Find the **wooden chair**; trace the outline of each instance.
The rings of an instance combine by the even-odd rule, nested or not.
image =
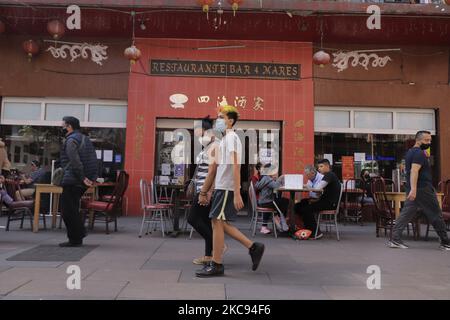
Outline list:
[[[33,228],[34,207],[35,203],[34,200],[19,200],[20,201],[15,201],[9,205],[8,209],[7,218],[7,225],[5,230],[9,232],[10,222],[21,220],[20,229],[24,228],[23,227],[25,217],[29,216],[31,228],[32,230]],[[20,196],[20,198],[25,199],[21,193],[20,184],[18,180],[6,179],[6,189],[9,195],[14,199],[17,192]],[[42,213],[41,215],[44,225],[45,230],[46,228],[46,220],[45,213]]]
[[[108,201],[92,201],[87,203],[86,207],[89,212],[90,218],[90,229],[93,229],[95,220],[103,221],[106,225],[106,234],[109,234],[109,223],[114,222],[114,231],[118,232],[117,231],[117,217],[120,213],[122,209],[122,202],[124,194],[128,187],[129,179],[129,175],[123,170],[119,176],[118,181],[111,196]]]
[[[374,199],[375,206],[376,232],[376,236],[379,237],[380,229],[384,229],[386,237],[389,230],[390,236],[390,240],[392,237],[392,230],[395,223],[395,215],[392,206],[392,202],[388,200],[386,194],[387,190],[391,190],[392,185],[391,180],[387,180],[387,185],[385,179],[381,177],[376,177],[372,179],[372,191]],[[418,219],[414,219],[412,226],[414,239],[418,239]],[[407,226],[407,231],[409,235],[409,226]]]
[[[450,231],[450,180],[445,180],[447,181],[440,181],[438,185],[438,192],[444,193],[444,196],[442,202],[442,216],[445,223],[446,223],[447,231]],[[425,218],[425,219],[427,226],[425,237],[425,240],[428,240],[429,237],[430,225],[429,221]]]
[[[318,230],[320,226],[321,220],[323,216],[330,218],[331,216],[331,219],[324,219],[324,221],[326,225],[326,232],[328,229],[328,227],[334,224],[336,231],[337,240],[339,241],[340,239],[338,225],[338,218],[340,207],[340,203],[341,203],[344,186],[341,184],[339,199],[335,210],[324,210],[319,212],[318,215],[317,222],[317,226],[315,231],[314,236],[317,236]]]

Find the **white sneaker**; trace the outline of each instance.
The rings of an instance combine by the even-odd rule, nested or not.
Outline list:
[[[388,242],[388,246],[391,248],[397,248],[404,249],[408,249],[409,247],[400,240],[392,240]]]
[[[270,234],[271,232],[272,231],[265,226],[262,226],[261,231],[260,229],[260,233],[265,234]]]

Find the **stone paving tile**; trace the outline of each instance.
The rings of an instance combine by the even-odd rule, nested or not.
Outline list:
[[[31,281],[31,277],[5,277],[0,275],[0,296],[4,296],[24,285]]]
[[[240,243],[228,238],[226,242],[229,248],[224,257],[226,276],[208,279],[196,278],[194,274],[199,267],[192,264],[192,259],[203,255],[204,243],[197,233],[190,241],[184,233],[177,238],[164,237],[155,234],[141,238],[136,237],[140,223],[140,218],[119,218],[119,233],[104,234],[104,226],[99,224],[85,239],[86,244],[99,245],[96,249],[77,262],[6,262],[8,257],[40,244],[56,244],[66,240],[65,229],[47,230],[35,234],[27,230],[0,231],[0,281],[3,274],[8,275],[3,278],[10,282],[0,294],[0,299],[115,299],[196,299],[277,299],[399,299],[399,296],[415,299],[419,298],[442,299],[449,297],[450,285],[450,254],[437,250],[437,240],[423,241],[406,240],[411,248],[407,250],[393,250],[386,247],[386,237],[375,238],[373,223],[362,226],[349,225],[341,227],[342,240],[337,242],[331,233],[328,238],[317,241],[294,241],[288,238],[257,234],[252,240],[266,243],[266,251],[260,266],[256,272],[250,271],[251,261],[247,251]],[[82,292],[73,292],[66,289],[65,282],[67,278],[66,269],[71,263],[80,266],[82,274]],[[381,269],[382,290],[369,291],[365,285],[368,275],[366,271],[369,265],[379,265]],[[247,219],[239,218],[237,225],[245,234],[249,235]],[[0,225],[4,224],[4,217],[0,217]]]
[[[180,276],[180,271],[172,270],[139,270],[131,272],[128,270],[106,269],[99,269],[87,276],[86,280],[93,281],[108,281],[111,279],[119,279],[122,281],[136,282],[147,283],[177,283]]]
[[[382,286],[380,290],[375,289],[370,291],[366,286],[324,286],[323,288],[328,296],[332,299],[343,300],[429,300],[433,298],[424,293],[418,288],[406,286]]]
[[[163,283],[156,283],[148,284],[136,282],[131,282],[123,289],[117,299],[174,299],[176,300],[181,299],[204,300],[221,300],[225,299],[225,289],[223,284],[195,284],[179,283],[175,284]]]
[[[65,279],[59,280],[55,279],[51,280],[34,280],[28,283],[8,294],[7,298],[22,297],[38,298],[44,296],[53,299],[57,299],[61,297],[68,298],[105,299],[115,299],[128,282],[119,280],[105,281],[81,281],[81,290],[68,290]]]
[[[318,300],[329,299],[329,297],[320,286],[291,286],[293,285],[286,286],[268,285],[242,284],[226,284],[226,291],[227,299],[233,300],[234,299],[256,299],[279,300]]]

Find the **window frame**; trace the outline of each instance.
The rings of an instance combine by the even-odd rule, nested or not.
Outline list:
[[[108,122],[90,122],[89,119],[90,105],[121,106],[128,108],[128,102],[120,100],[89,99],[66,98],[39,98],[3,97],[1,105],[1,110],[0,125],[19,125],[42,126],[60,126],[62,121],[45,120],[46,110],[47,104],[65,104],[70,105],[74,104],[79,105],[84,105],[85,109],[84,114],[84,119],[79,119],[81,127],[112,128],[126,128],[126,123],[118,122],[120,123]],[[33,103],[41,105],[41,113],[40,120],[24,120],[4,119],[4,109],[6,103]]]
[[[397,117],[399,113],[417,113],[429,115],[431,114],[434,122],[434,129],[430,131],[432,135],[436,135],[436,109],[432,108],[400,108],[366,107],[357,107],[325,106],[315,106],[314,111],[350,111],[350,128],[318,127],[314,126],[314,133],[333,133],[378,134],[387,134],[410,135],[415,135],[418,130],[423,128],[411,129],[399,129],[397,123]],[[355,111],[370,112],[389,112],[393,113],[392,121],[393,129],[377,129],[355,128]]]

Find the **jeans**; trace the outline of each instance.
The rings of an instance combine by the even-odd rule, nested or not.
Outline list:
[[[336,209],[336,205],[330,203],[322,200],[315,202],[310,203],[309,199],[302,199],[299,203],[295,204],[294,209],[295,213],[301,216],[304,224],[304,228],[310,230],[314,233],[317,227],[317,223],[316,221],[315,214],[323,210],[332,210]],[[321,233],[319,228],[318,233],[319,234]]]
[[[195,197],[194,197],[191,209],[188,216],[188,221],[191,226],[204,238],[205,242],[205,256],[212,256],[213,244],[213,240],[211,219],[209,218],[210,208],[210,204],[206,206],[202,206],[198,203],[199,193],[196,193]]]
[[[63,191],[61,197],[61,212],[67,231],[67,235],[70,243],[82,243],[82,239],[86,236],[86,232],[84,224],[82,215],[80,213],[80,199],[87,189],[86,187],[78,186],[63,186]]]
[[[393,229],[393,233],[392,237],[395,242],[401,239],[401,235],[404,229],[408,224],[416,215],[418,209],[422,209],[423,214],[425,215],[429,223],[433,226],[440,239],[444,244],[449,242],[446,229],[446,226],[442,216],[442,211],[439,205],[435,191],[433,187],[429,186],[430,187],[421,188],[417,190],[417,195],[415,201],[406,200],[403,208],[402,209]],[[407,194],[410,193],[408,189]]]

